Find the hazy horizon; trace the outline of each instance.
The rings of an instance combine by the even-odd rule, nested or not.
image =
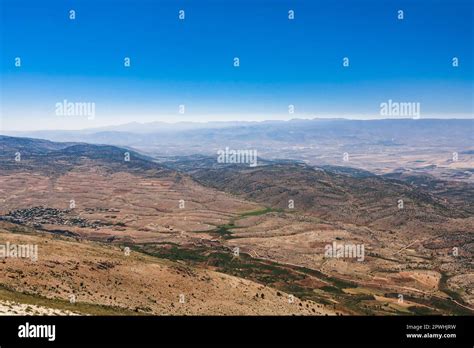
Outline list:
[[[88,131],[95,130],[99,131],[105,129],[123,127],[130,125],[139,125],[143,126],[155,124],[161,124],[172,127],[182,125],[194,125],[200,128],[205,128],[206,125],[224,124],[259,124],[273,122],[309,121],[376,121],[385,120],[400,121],[412,119],[411,117],[390,118],[374,117],[337,117],[326,116],[328,117],[303,117],[281,118],[271,118],[253,119],[249,120],[245,119],[236,119],[224,120],[220,119],[202,120],[163,121],[158,120],[142,121],[127,121],[111,124],[100,124],[94,125],[90,124],[88,127],[80,128],[60,128],[56,127],[50,128],[30,128],[24,127],[21,129],[9,129],[2,127],[2,123],[0,118],[0,133],[10,134],[49,131]],[[474,120],[474,116],[470,115],[458,115],[451,117],[428,117],[414,120],[414,121],[427,120]]]

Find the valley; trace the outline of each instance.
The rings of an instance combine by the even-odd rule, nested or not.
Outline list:
[[[0,136],[2,151],[0,158],[0,243],[38,244],[38,261],[7,257],[0,261],[1,277],[0,302],[18,306],[29,303],[46,307],[60,314],[153,315],[415,315],[419,314],[472,315],[474,303],[474,276],[472,266],[474,220],[471,184],[426,178],[414,184],[408,179],[348,170],[343,167],[315,167],[291,161],[259,161],[258,167],[220,164],[203,155],[158,159],[124,148],[73,143],[65,144]],[[327,258],[324,247],[333,243],[364,246],[365,254],[363,260],[347,257]],[[22,160],[16,163],[14,154],[22,152]],[[124,152],[130,152],[130,162],[124,159]]]

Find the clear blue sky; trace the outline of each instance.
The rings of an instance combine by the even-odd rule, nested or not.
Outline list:
[[[3,88],[3,125],[4,129],[80,128],[137,121],[193,121],[251,119],[257,120],[302,117],[334,116],[371,118],[379,116],[379,103],[389,100],[421,103],[423,117],[469,117],[473,112],[473,0],[333,0],[329,1],[307,0],[280,1],[276,0],[154,0],[0,0],[2,13],[1,30],[1,76]],[[96,116],[93,121],[78,117],[57,118],[54,104],[65,99],[75,102],[96,102]],[[132,67],[123,68],[123,57],[131,57]],[[350,68],[342,68],[342,57],[350,57]],[[295,104],[295,115],[288,115],[288,104]],[[459,56],[459,68],[453,68],[450,61]],[[398,9],[404,10],[405,20],[397,20]],[[21,57],[22,68],[14,67],[15,57]],[[240,57],[240,68],[233,67],[233,57]],[[178,20],[179,9],[185,10],[185,21]],[[178,113],[178,104],[186,105],[184,116]],[[290,8],[296,12],[292,22],[287,18]],[[76,20],[69,20],[70,9],[76,10]]]

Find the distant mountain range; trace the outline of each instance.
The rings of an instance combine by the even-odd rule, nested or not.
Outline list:
[[[167,123],[162,122],[142,123],[135,122],[116,126],[66,131],[61,130],[24,132],[6,132],[6,135],[28,136],[58,141],[82,141],[92,143],[102,143],[124,145],[134,145],[148,146],[152,144],[169,143],[183,143],[219,141],[258,141],[301,142],[335,138],[348,141],[359,139],[364,139],[373,144],[381,144],[387,146],[396,146],[401,143],[417,142],[423,139],[430,141],[441,141],[435,138],[448,139],[451,144],[459,141],[474,140],[474,119],[422,119],[418,120],[406,119],[364,120],[330,119],[294,119],[289,121],[236,122],[209,122],[205,123],[191,122]]]

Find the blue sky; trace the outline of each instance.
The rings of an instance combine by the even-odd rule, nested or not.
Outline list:
[[[1,36],[2,127],[6,130],[31,129],[76,129],[131,122],[168,121],[252,120],[324,117],[380,118],[380,103],[388,101],[420,102],[422,117],[473,117],[473,0],[410,0],[406,1],[368,0],[321,1],[313,0],[190,0],[78,0],[0,0],[2,13]],[[54,104],[65,99],[72,102],[94,102],[96,109],[94,120],[83,117],[57,117]],[[131,68],[123,67],[124,57],[131,57]],[[452,57],[459,57],[459,67],[452,68]],[[342,67],[343,56],[350,59],[350,67]],[[234,56],[240,58],[240,68],[233,67]],[[76,20],[69,20],[70,9],[76,10]],[[295,20],[288,20],[289,9],[295,10]],[[185,10],[185,21],[179,20],[177,12]],[[396,12],[404,10],[404,20],[398,20]],[[15,67],[15,57],[21,57],[21,68]],[[289,104],[295,105],[295,114],[288,114]],[[180,103],[185,105],[185,114],[178,113]]]

